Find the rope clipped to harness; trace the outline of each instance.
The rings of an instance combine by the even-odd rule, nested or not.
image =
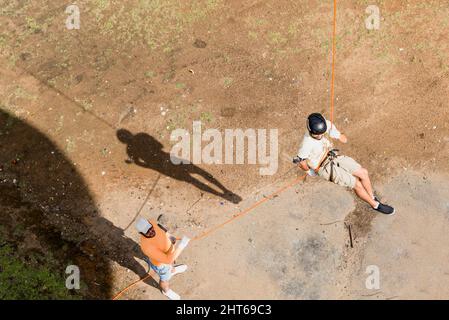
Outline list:
[[[335,164],[334,161],[338,156],[337,152],[340,151],[337,149],[333,149],[328,152],[327,159],[329,160],[330,166],[330,181],[333,182],[334,182],[335,179],[334,174],[334,168]]]

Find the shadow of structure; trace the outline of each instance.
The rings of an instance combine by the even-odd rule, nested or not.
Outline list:
[[[62,286],[65,290],[66,269],[67,265],[77,265],[80,271],[81,290],[71,290],[75,296],[90,299],[106,299],[112,297],[111,260],[131,270],[141,277],[147,272],[135,259],[144,259],[137,243],[124,236],[123,230],[114,226],[111,222],[103,218],[99,214],[92,196],[79,172],[56,146],[42,132],[0,109],[0,248],[5,245],[13,249],[8,253],[0,250],[0,262],[1,255],[14,253],[22,263],[36,269],[45,266],[63,280]],[[0,299],[13,299],[22,297],[15,289],[23,286],[27,279],[21,279],[20,274],[14,274],[6,287],[0,287]],[[45,295],[49,289],[44,280],[23,291],[34,290],[38,293],[37,298],[60,298]],[[30,298],[26,294],[23,298]]]
[[[158,140],[146,133],[138,133],[134,135],[129,131],[125,129],[119,129],[117,132],[117,137],[122,143],[126,144],[126,151],[129,158],[125,161],[129,164],[133,163],[142,167],[154,170],[166,176],[191,184],[200,190],[220,197],[228,201],[235,203],[239,203],[242,198],[229,190],[208,172],[193,164],[182,164],[176,165],[171,162],[170,154],[162,150],[163,146]],[[216,188],[213,188],[196,178],[195,175],[200,177]]]

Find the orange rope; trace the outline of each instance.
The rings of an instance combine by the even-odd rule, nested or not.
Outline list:
[[[142,278],[136,281],[129,285],[114,296],[112,300],[117,300],[120,296],[133,287],[138,283],[147,279],[152,276],[150,272],[147,272],[149,273]]]
[[[334,93],[335,71],[335,67],[336,45],[336,29],[337,7],[337,0],[333,0],[333,23],[332,44],[332,56],[331,77],[331,86],[330,107],[330,115],[331,127],[331,129],[334,121],[333,119],[334,109]]]
[[[287,189],[298,183],[303,180],[304,180],[307,175],[303,175],[284,186],[268,196],[265,197],[258,201],[248,208],[236,214],[231,218],[224,222],[206,231],[198,236],[195,237],[191,240],[198,240],[204,238],[218,229],[226,225],[234,220],[243,216],[250,212],[254,209],[259,206],[265,202],[278,195]]]
[[[251,206],[244,210],[236,214],[231,218],[220,224],[212,228],[193,238],[192,241],[194,241],[202,239],[233,221],[247,214],[265,202],[278,195],[294,185],[305,179],[307,173],[289,183],[281,188],[277,190],[268,196],[263,198],[255,203]],[[331,86],[330,109],[331,129],[333,124],[334,104],[334,93],[335,71],[336,40],[336,30],[337,4],[335,0],[333,2],[333,23],[332,46]],[[138,283],[147,279],[152,275],[149,272],[147,275],[140,279],[134,282],[122,290],[112,298],[115,300]]]

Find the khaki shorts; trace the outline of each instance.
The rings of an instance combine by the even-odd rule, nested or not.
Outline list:
[[[361,168],[361,165],[351,158],[351,157],[339,155],[336,159],[333,160],[334,164],[333,169],[333,178],[332,182],[345,187],[354,188],[356,184],[356,178],[352,173],[356,171]],[[331,182],[331,164],[327,159],[319,170],[318,175]]]

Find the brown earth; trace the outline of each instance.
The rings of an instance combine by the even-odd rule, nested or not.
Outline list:
[[[30,188],[20,188],[21,206],[29,206],[46,227],[62,235],[54,241],[66,241],[86,271],[86,297],[108,298],[139,276],[145,266],[136,247],[137,236],[131,224],[136,215],[157,218],[160,214],[173,233],[193,236],[217,224],[300,174],[292,169],[291,158],[298,148],[306,115],[315,110],[329,116],[330,57],[332,1],[233,1],[207,0],[179,5],[177,1],[78,1],[81,13],[81,29],[66,30],[63,1],[0,1],[0,32],[1,74],[0,81],[2,179],[8,179],[8,193],[2,192],[2,205],[11,208],[5,220],[16,222],[23,214],[6,195],[14,191],[11,178]],[[392,279],[401,276],[404,284],[386,285],[386,293],[378,298],[404,297],[447,298],[447,289],[434,285],[446,277],[443,269],[427,282],[425,276],[386,263],[387,258],[395,259],[395,253],[388,254],[380,248],[396,248],[399,236],[403,250],[418,255],[427,251],[426,259],[400,258],[399,265],[439,263],[444,260],[445,229],[434,226],[433,221],[447,222],[447,198],[444,194],[431,200],[426,197],[445,189],[449,172],[449,85],[448,44],[449,4],[445,1],[380,1],[381,30],[367,31],[364,22],[369,1],[338,1],[337,32],[335,123],[349,138],[349,144],[337,146],[366,167],[382,197],[399,210],[394,218],[378,217],[341,188],[312,179],[270,201],[252,213],[188,248],[182,258],[191,267],[185,277],[174,280],[173,287],[186,298],[363,298],[365,262],[377,256],[380,268]],[[277,128],[279,132],[279,170],[274,176],[259,176],[259,165],[200,165],[189,169],[193,177],[172,167],[166,160],[171,148],[170,132],[177,128],[191,129],[193,120],[201,120],[204,128]],[[139,299],[163,297],[153,288],[141,284],[125,297]],[[418,224],[437,234],[415,248],[412,239],[422,236]],[[208,179],[215,190],[220,183],[228,192],[221,196],[199,188]],[[354,248],[348,247],[348,232],[344,222],[352,226],[356,242]],[[100,275],[88,262],[97,259],[105,266]],[[42,245],[57,253],[53,240],[42,239]],[[421,176],[428,183],[420,192],[412,191],[421,181]],[[128,130],[133,136],[120,140],[120,129]],[[61,182],[75,181],[63,194]],[[33,232],[36,219],[24,223]],[[61,266],[69,255],[61,254]],[[244,200],[235,205],[236,195]],[[430,200],[434,206],[422,206]],[[55,207],[65,212],[57,215]],[[19,157],[18,165],[10,162]]]

